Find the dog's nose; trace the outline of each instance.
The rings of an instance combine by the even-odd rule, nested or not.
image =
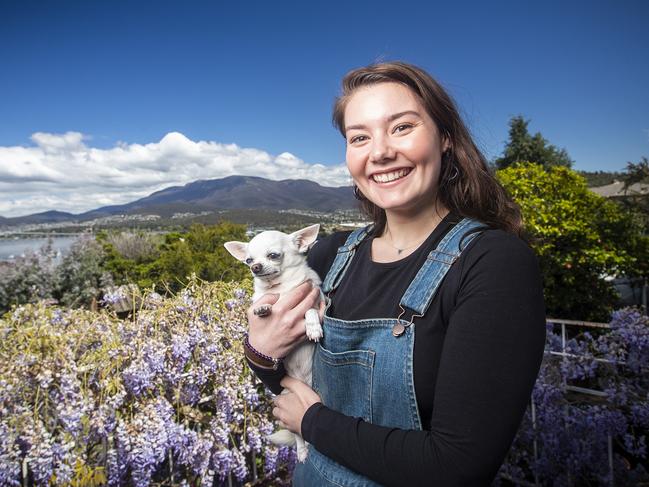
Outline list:
[[[262,264],[258,263],[251,265],[251,271],[255,274],[259,273],[262,269]]]

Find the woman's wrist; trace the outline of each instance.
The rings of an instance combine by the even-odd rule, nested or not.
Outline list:
[[[276,370],[280,367],[285,357],[272,357],[259,351],[250,344],[249,336],[246,334],[243,344],[244,344],[244,353],[247,359],[255,365],[261,368]]]

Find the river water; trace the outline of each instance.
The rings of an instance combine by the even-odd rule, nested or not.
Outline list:
[[[47,243],[48,238],[20,238],[18,239],[0,239],[0,261],[11,261],[30,251],[36,251],[42,247]],[[60,251],[62,255],[66,253],[74,241],[78,239],[78,236],[52,237],[53,250]]]

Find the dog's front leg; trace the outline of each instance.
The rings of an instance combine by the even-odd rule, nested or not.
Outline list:
[[[306,460],[308,453],[308,444],[303,438],[296,434],[295,437],[296,443],[297,449],[296,447],[297,458],[299,462],[304,463]]]
[[[323,330],[320,321],[318,310],[314,309],[311,309],[306,312],[305,318],[306,324],[306,335],[310,340],[318,342],[323,335]]]

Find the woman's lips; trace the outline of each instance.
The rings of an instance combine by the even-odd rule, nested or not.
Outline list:
[[[371,179],[375,182],[381,184],[389,183],[403,178],[407,176],[412,170],[412,168],[400,168],[392,171],[385,172],[379,173],[375,173],[371,175]]]

